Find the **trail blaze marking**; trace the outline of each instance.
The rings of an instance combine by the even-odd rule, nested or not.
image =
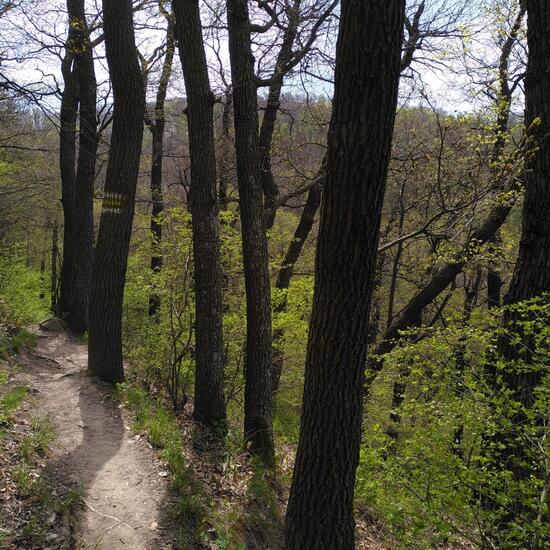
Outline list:
[[[102,203],[102,210],[106,212],[113,213],[120,213],[124,203],[124,196],[120,193],[109,192],[104,195]]]

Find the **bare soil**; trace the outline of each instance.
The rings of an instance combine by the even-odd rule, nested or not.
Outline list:
[[[167,485],[163,466],[145,439],[134,436],[120,404],[115,398],[111,387],[103,384],[87,374],[87,347],[68,334],[41,332],[37,346],[33,352],[22,355],[19,360],[21,367],[16,377],[20,383],[30,387],[36,395],[38,410],[48,414],[55,428],[57,437],[51,445],[52,455],[47,469],[64,485],[76,486],[83,496],[71,525],[71,538],[70,547],[112,550],[125,549],[142,550],[171,548],[167,535],[162,529],[164,510],[167,498]]]

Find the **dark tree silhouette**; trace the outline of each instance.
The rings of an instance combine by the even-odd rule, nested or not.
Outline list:
[[[103,0],[103,6],[106,55],[112,84],[114,104],[113,124],[100,222],[93,263],[89,313],[89,369],[102,379],[111,382],[118,382],[124,379],[122,357],[121,328],[122,306],[128,254],[134,211],[135,196],[141,149],[145,103],[143,80],[136,50],[133,23],[132,4],[130,0],[115,1]]]
[[[529,136],[535,149],[532,156],[528,159],[525,174],[525,196],[522,217],[522,233],[517,260],[509,289],[504,299],[504,305],[510,305],[544,295],[550,301],[550,251],[550,120],[550,73],[548,69],[548,60],[550,56],[550,7],[536,0],[527,0],[528,28],[527,35],[529,58],[525,81],[525,118]],[[493,374],[497,395],[505,392],[512,400],[522,404],[512,418],[512,425],[520,428],[531,421],[545,423],[547,418],[530,418],[527,411],[533,407],[537,389],[542,381],[543,373],[541,369],[525,369],[518,365],[518,360],[530,364],[537,353],[536,345],[530,336],[523,334],[521,322],[534,321],[512,308],[506,310],[502,323],[507,329],[499,339],[498,352],[506,361],[506,366]],[[525,442],[517,436],[516,430],[498,430],[493,437],[495,450],[493,457],[497,468],[511,471],[515,481],[521,481],[540,474],[526,453]],[[518,499],[510,504],[500,526],[503,531],[522,523],[533,512],[525,502]],[[525,540],[525,547],[536,549],[544,548],[542,540]]]
[[[232,75],[237,171],[243,244],[243,253],[247,308],[247,336],[245,360],[245,416],[244,425],[245,439],[249,442],[251,451],[261,457],[268,465],[274,462],[274,450],[272,428],[273,402],[271,382],[272,338],[271,311],[271,298],[267,242],[265,230],[258,128],[257,87],[254,71],[254,59],[251,49],[250,24],[247,0],[227,0],[230,58]]]
[[[162,185],[163,179],[164,144],[165,122],[165,104],[169,82],[171,77],[175,46],[173,15],[166,13],[167,24],[166,39],[166,51],[155,98],[153,118],[146,115],[146,122],[151,132],[152,138],[151,165],[151,173],[150,184],[152,208],[151,219],[151,231],[153,252],[151,256],[151,268],[153,272],[158,274],[163,267],[163,256],[159,249],[162,241],[162,223],[161,216],[164,211],[164,205]],[[149,298],[149,316],[157,319],[161,303],[159,294],[154,289]]]
[[[196,354],[194,416],[201,421],[225,433],[226,427],[226,410],[224,394],[224,350],[222,326],[222,285],[220,251],[220,228],[218,210],[213,118],[214,97],[210,87],[206,57],[203,42],[199,0],[174,0],[173,7],[176,19],[177,36],[187,95],[187,113],[189,132],[189,148],[191,163],[191,187],[189,204],[192,216],[194,261],[194,275],[196,302]]]
[[[300,437],[286,519],[286,546],[290,549],[309,548],[333,550],[354,548],[353,494],[361,434],[362,408],[362,388],[365,366],[370,304],[374,283],[379,231],[397,100],[404,15],[404,1],[343,0],[341,4],[340,27],[336,53],[335,93],[328,139],[327,174],[321,210],[321,221],[316,257],[314,298],[307,352]]]
[[[88,306],[92,262],[93,240],[93,191],[98,140],[96,105],[96,81],[92,46],[84,9],[84,0],[68,0],[69,30],[62,70],[65,87],[62,97],[60,116],[60,168],[62,187],[62,202],[64,214],[63,255],[58,311],[66,319],[69,329],[80,334],[87,330]],[[76,150],[76,127],[78,107],[79,107],[78,158],[75,170]]]

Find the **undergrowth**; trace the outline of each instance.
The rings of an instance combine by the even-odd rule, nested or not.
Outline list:
[[[204,541],[204,535],[208,530],[208,512],[209,508],[206,495],[202,492],[183,456],[182,449],[181,433],[175,416],[159,403],[148,397],[144,391],[129,384],[118,385],[119,396],[134,415],[134,423],[133,428],[136,433],[146,433],[149,440],[154,447],[158,449],[161,459],[166,463],[170,476],[171,487],[176,498],[170,510],[168,520],[175,536],[175,548],[200,547]]]
[[[228,487],[234,478],[245,479],[243,498],[212,494],[202,480],[197,478],[190,460],[184,451],[185,442],[178,419],[163,403],[148,396],[146,391],[127,383],[118,386],[119,397],[134,415],[133,429],[137,433],[145,433],[150,443],[157,449],[168,470],[171,487],[175,500],[168,513],[167,521],[175,539],[174,547],[183,549],[196,548],[243,550],[247,548],[278,548],[282,522],[273,475],[257,461],[244,458],[242,444],[229,434],[224,442],[214,450],[205,451],[209,443],[203,440],[208,437],[199,429],[194,431],[188,443],[204,460],[199,469],[206,470],[211,477],[218,477],[221,486]],[[195,456],[194,460],[201,460]]]
[[[59,520],[69,512],[80,498],[76,491],[66,491],[53,485],[45,474],[44,469],[50,443],[55,439],[55,432],[48,418],[41,416],[31,416],[30,421],[18,419],[20,408],[28,396],[28,388],[21,386],[8,387],[8,372],[0,369],[0,465],[4,472],[0,479],[3,512],[0,518],[0,547],[8,549],[28,547],[41,548],[56,545],[61,539],[60,533],[56,532]]]

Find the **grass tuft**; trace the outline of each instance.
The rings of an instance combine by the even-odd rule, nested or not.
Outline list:
[[[118,396],[134,414],[134,430],[138,433],[144,432],[153,446],[160,450],[160,456],[165,463],[170,474],[171,488],[177,498],[169,513],[168,519],[173,529],[175,538],[174,547],[179,548],[201,547],[207,535],[208,527],[208,506],[207,498],[194,478],[192,471],[188,465],[182,451],[182,442],[180,430],[176,417],[159,402],[152,399],[142,390],[127,383],[118,386]]]

